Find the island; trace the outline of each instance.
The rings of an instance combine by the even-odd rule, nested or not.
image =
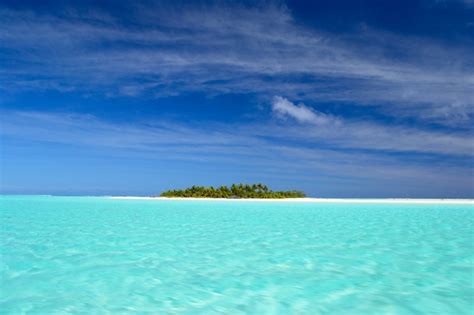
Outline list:
[[[171,190],[164,191],[159,195],[162,197],[201,198],[216,198],[239,199],[253,199],[251,198],[260,199],[273,199],[296,198],[303,198],[306,196],[304,192],[296,190],[286,191],[273,191],[266,185],[260,183],[258,184],[232,184],[230,188],[226,186],[222,186],[215,188],[212,186],[207,187],[203,186],[194,186],[185,189]]]

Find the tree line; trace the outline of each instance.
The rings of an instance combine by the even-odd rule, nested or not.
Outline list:
[[[160,196],[165,197],[181,197],[210,198],[265,198],[272,199],[295,198],[300,198],[305,197],[305,192],[295,190],[287,191],[273,191],[266,185],[260,183],[258,184],[232,184],[231,187],[223,186],[215,188],[212,186],[208,187],[202,186],[194,186],[185,189],[169,190],[162,192]]]

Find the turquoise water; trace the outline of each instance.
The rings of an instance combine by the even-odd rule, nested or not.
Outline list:
[[[117,314],[131,312],[165,314],[471,314],[474,306],[474,208],[468,205],[423,205],[321,204],[191,201],[118,200],[88,197],[4,196],[0,200],[0,310],[1,314],[52,313]]]

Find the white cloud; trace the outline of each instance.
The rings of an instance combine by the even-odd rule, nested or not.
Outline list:
[[[300,122],[306,123],[319,124],[325,124],[335,122],[335,119],[332,117],[323,113],[317,111],[302,104],[296,105],[285,98],[280,96],[276,96],[273,98],[272,107],[273,110],[278,116],[283,117],[289,116]]]

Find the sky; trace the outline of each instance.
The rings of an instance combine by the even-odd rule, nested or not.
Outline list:
[[[0,194],[115,195],[155,195],[166,189],[200,185],[219,185],[262,182],[274,189],[299,189],[314,197],[474,198],[474,0],[348,1],[243,1],[0,1]]]

